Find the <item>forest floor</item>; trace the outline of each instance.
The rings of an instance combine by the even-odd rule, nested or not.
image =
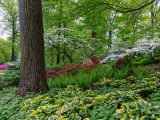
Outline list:
[[[23,98],[19,97],[15,97],[19,80],[19,70],[12,70],[0,71],[0,73],[5,73],[5,76],[0,76],[0,85],[4,83],[8,83],[12,82],[17,84],[8,84],[8,86],[0,90],[0,120],[133,120],[131,119],[140,120],[160,120],[160,58],[158,61],[153,58],[150,58],[150,56],[138,56],[140,57],[125,59],[119,62],[119,60],[104,64],[97,64],[96,61],[94,65],[91,60],[89,60],[82,64],[80,66],[81,70],[78,69],[79,65],[75,64],[69,64],[64,66],[62,70],[57,72],[56,75],[48,79],[48,84],[50,89],[47,93],[43,93],[35,94],[31,93]],[[55,74],[53,71],[51,75]],[[62,73],[68,73],[66,74],[61,74]]]
[[[30,95],[24,98],[19,98],[15,97],[16,92],[17,88],[13,87],[9,87],[4,89],[0,92],[0,120],[38,120],[44,120],[42,119],[51,120],[99,120],[97,119],[106,120],[130,120],[133,118],[137,118],[137,120],[160,120],[160,81],[160,62],[134,67],[132,75],[122,79],[106,78],[100,78],[100,73],[104,73],[109,74],[101,68],[109,69],[109,65],[100,65],[100,69],[99,67],[98,70],[99,71],[91,72],[93,74],[97,74],[99,80],[95,81],[94,84],[86,89],[82,89],[83,85],[87,85],[81,83],[82,81],[79,82],[80,86],[69,86],[62,88],[58,88],[52,87],[48,93],[42,94]],[[87,82],[88,78],[90,80],[91,78],[82,73],[73,77],[74,81],[79,80],[82,76]],[[64,83],[66,79],[67,83],[71,79],[71,75],[67,80],[66,78],[67,76],[63,77],[58,77],[50,81],[54,81],[58,80],[60,85],[60,79]],[[125,67],[118,71],[114,74],[120,76],[126,72]],[[76,79],[76,76],[78,76],[79,79]],[[108,71],[111,72],[111,70]]]

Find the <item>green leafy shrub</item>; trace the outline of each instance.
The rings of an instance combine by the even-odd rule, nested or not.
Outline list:
[[[5,74],[1,76],[0,80],[5,81],[15,80],[19,79],[20,75],[20,71],[14,70],[8,70],[3,73]]]
[[[26,115],[25,111],[21,111],[21,108],[24,98],[19,98],[15,97],[15,94],[16,88],[5,88],[7,89],[2,89],[4,90],[0,91],[0,120],[23,120],[25,119],[25,115]]]
[[[118,69],[113,69],[113,78],[118,79],[123,79],[128,77],[132,72],[132,67],[128,66],[123,66],[122,68]]]
[[[69,85],[77,85],[82,88],[86,89],[90,87],[92,84],[100,79],[105,77],[106,75],[107,66],[103,65],[101,65],[96,68],[92,70],[84,72],[85,71],[80,71],[79,73],[66,75],[53,78],[49,79],[49,81],[48,82],[50,87],[55,87],[64,88],[68,86]]]
[[[11,52],[11,43],[8,41],[4,40],[0,38],[0,47],[1,45],[0,50],[0,64],[4,64],[5,62],[10,60]]]
[[[17,86],[19,81],[20,76],[20,72],[16,70],[8,70],[4,72],[4,75],[1,75],[0,78],[0,89],[4,88],[2,87],[13,86]]]
[[[133,67],[133,73],[132,73],[135,78],[137,79],[141,79],[145,77],[150,73],[153,72],[148,69],[142,66],[136,66],[138,67]]]
[[[144,65],[149,64],[153,62],[154,62],[154,57],[153,57],[149,55],[138,55],[140,56],[136,56],[133,60],[132,58],[132,64],[139,65]]]
[[[154,51],[154,60],[156,61],[160,61],[160,47],[156,47],[158,48]]]
[[[147,55],[149,54],[142,54],[135,57],[131,60],[131,63],[135,65],[145,65],[157,62],[158,61],[160,61],[160,53],[159,55],[160,51],[160,47],[156,47],[158,48],[156,49],[155,50],[152,54]]]
[[[20,65],[19,61],[14,61],[16,62],[7,62],[6,64],[8,65],[8,69],[11,70],[19,70],[20,69]]]

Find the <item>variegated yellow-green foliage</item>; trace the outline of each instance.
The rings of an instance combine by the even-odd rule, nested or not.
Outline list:
[[[141,98],[134,94],[134,92],[130,91],[120,92],[121,91],[113,92],[101,95],[97,95],[93,92],[89,90],[82,92],[79,88],[71,86],[69,86],[63,91],[65,92],[60,92],[56,95],[51,97],[43,95],[38,96],[32,99],[28,99],[26,100],[22,109],[25,110],[30,109],[30,114],[27,119],[28,120],[35,118],[36,119],[41,119],[48,118],[48,119],[53,116],[54,119],[59,120],[67,119],[72,120],[90,119],[91,118],[95,120],[99,118],[103,119],[108,118],[112,119],[114,118],[113,114],[118,106],[121,102],[127,102],[137,100]],[[107,115],[101,111],[108,111],[108,115]],[[99,113],[95,111],[99,109]]]
[[[160,119],[160,93],[158,92],[160,84],[159,83],[160,74],[159,73],[152,75],[146,78],[139,80],[132,80],[131,78],[122,80],[103,79],[99,82],[95,83],[95,86],[101,86],[103,89],[103,86],[107,87],[107,86],[112,88],[101,94],[100,95],[98,89],[94,90],[88,90],[84,91],[76,86],[69,86],[62,91],[57,92],[56,94],[51,94],[53,93],[43,95],[39,95],[31,99],[27,99],[23,104],[22,111],[28,111],[29,115],[28,113],[26,120],[53,120],[156,120]],[[117,91],[116,88],[127,87],[128,85],[128,90],[123,90]],[[145,94],[148,94],[147,98]]]
[[[160,73],[156,73],[148,75],[144,78],[138,79],[134,76],[131,76],[125,79],[120,80],[116,79],[110,79],[104,78],[97,82],[90,88],[84,91],[77,86],[69,86],[64,89],[57,88],[51,89],[48,93],[44,94],[32,95],[28,96],[25,98],[16,98],[14,97],[16,89],[3,89],[0,93],[0,120],[60,120],[159,120],[160,118]]]
[[[152,104],[142,99],[139,99],[139,100],[129,103],[123,103],[121,106],[121,108],[116,110],[115,116],[118,118],[124,120],[122,119],[127,120],[127,119],[140,120],[148,120],[150,119],[153,120],[151,119],[155,120],[159,120],[160,116],[160,105],[157,100],[157,105]]]
[[[160,72],[157,72],[157,73],[149,75],[150,76],[145,78],[139,79],[135,78],[132,76],[131,76],[126,79],[117,80],[107,79],[105,78],[95,83],[94,82],[94,86],[99,86],[103,87],[105,86],[115,88],[127,88],[138,92],[150,90],[148,91],[156,91],[160,86]]]

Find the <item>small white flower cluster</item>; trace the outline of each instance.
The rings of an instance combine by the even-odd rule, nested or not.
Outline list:
[[[102,64],[104,64],[110,61],[119,60],[117,59],[122,59],[126,56],[136,56],[142,54],[154,54],[155,49],[160,46],[160,40],[155,40],[153,41],[138,41],[132,49],[119,49],[113,50],[109,52],[107,57],[100,62]]]

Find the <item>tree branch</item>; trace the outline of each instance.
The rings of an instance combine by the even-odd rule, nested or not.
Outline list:
[[[148,6],[157,0],[151,0],[151,1],[138,7],[134,8],[129,8],[118,6],[108,3],[102,2],[98,4],[94,4],[91,8],[84,13],[80,15],[84,15],[87,14],[96,8],[103,5],[106,5],[106,9],[112,10],[118,12],[123,13],[127,13],[137,11],[142,9]]]
[[[132,9],[126,8],[122,8],[125,9],[129,9],[127,10],[120,10],[115,7],[112,5],[108,3],[103,3],[109,5],[107,7],[117,12],[126,13],[140,10],[146,7],[156,1],[157,0],[153,0],[139,7],[135,8],[130,8]]]

